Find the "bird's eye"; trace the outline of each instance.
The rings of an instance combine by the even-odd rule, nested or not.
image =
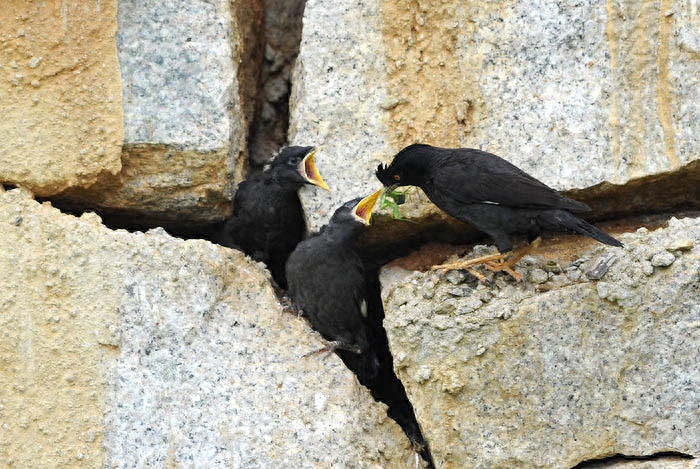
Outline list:
[[[400,181],[401,178],[400,175],[396,174],[394,176],[393,174],[393,179],[396,181]]]

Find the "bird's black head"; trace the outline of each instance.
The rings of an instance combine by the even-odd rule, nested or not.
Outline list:
[[[403,149],[397,154],[389,165],[381,164],[377,167],[376,176],[384,186],[394,188],[399,186],[414,185],[420,187],[426,176],[427,163],[430,157],[430,151],[433,147],[422,144],[413,144]]]
[[[316,149],[313,147],[290,146],[282,149],[272,160],[267,171],[270,171],[280,182],[296,184],[300,186],[304,184],[313,184],[328,190],[329,188],[321,176],[316,167],[314,159]]]
[[[336,210],[331,218],[330,224],[344,223],[343,224],[349,223],[354,224],[369,225],[373,209],[377,201],[381,195],[384,189],[379,189],[370,195],[363,198],[356,198],[345,203]]]

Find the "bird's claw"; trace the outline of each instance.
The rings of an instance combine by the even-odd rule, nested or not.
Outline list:
[[[283,312],[288,313],[295,313],[300,317],[304,312],[300,309],[296,308],[291,299],[286,294],[280,299],[280,303],[282,307]]]
[[[486,262],[485,267],[489,270],[493,272],[504,272],[508,274],[515,279],[516,282],[523,283],[523,276],[519,273],[513,270],[512,267],[511,261],[505,262],[501,261],[499,262]]]
[[[316,350],[308,352],[301,357],[305,358],[325,352],[326,352],[323,358],[326,358],[333,353],[338,350],[343,350],[348,351],[359,354],[361,353],[361,348],[357,345],[350,345],[344,344],[339,341],[326,341],[325,339],[321,339],[324,344],[324,346]]]
[[[513,270],[513,266],[532,249],[538,247],[542,239],[538,237],[529,245],[514,252],[501,253],[497,253],[457,262],[446,264],[432,266],[430,270],[436,270],[444,273],[446,270],[453,270],[462,269],[466,270],[475,277],[482,283],[491,284],[491,280],[481,273],[474,269],[474,266],[484,264],[487,269],[493,272],[504,272],[508,274],[520,283],[524,282],[522,274]]]
[[[460,269],[468,271],[472,275],[477,278],[479,282],[490,285],[493,281],[475,269],[474,266],[481,264],[486,264],[487,266],[491,263],[503,260],[508,254],[495,253],[488,255],[479,257],[447,264],[437,265],[431,266],[431,270],[435,270],[443,273],[449,270],[456,270]]]

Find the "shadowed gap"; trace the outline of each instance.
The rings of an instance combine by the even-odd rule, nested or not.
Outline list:
[[[601,469],[614,466],[620,463],[630,461],[665,461],[669,462],[683,460],[691,460],[695,458],[691,455],[673,451],[669,452],[661,452],[650,455],[637,456],[631,455],[616,454],[609,456],[583,461],[576,465],[571,469]]]

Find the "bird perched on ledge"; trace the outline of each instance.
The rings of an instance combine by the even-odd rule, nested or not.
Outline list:
[[[311,184],[330,190],[315,166],[314,157],[317,150],[313,147],[290,146],[282,149],[273,159],[263,172],[241,183],[236,192],[233,204],[233,215],[225,224],[221,244],[241,250],[255,259],[264,262],[271,271],[272,276],[280,287],[285,288],[287,284],[284,269],[287,259],[296,246],[306,235],[307,229],[304,215],[297,191],[304,185]]]
[[[361,379],[372,379],[378,370],[379,362],[370,342],[367,325],[368,295],[363,263],[353,246],[354,242],[370,222],[372,210],[382,191],[382,189],[364,198],[351,200],[337,209],[326,226],[318,233],[299,243],[287,261],[286,270],[289,287],[288,292],[294,304],[307,318],[313,327],[328,342],[326,347],[318,351],[337,351],[354,353],[353,361],[360,361],[357,372],[362,375]]]
[[[542,231],[574,232],[588,236],[602,243],[614,246],[622,246],[621,242],[571,213],[591,211],[587,205],[568,198],[496,155],[475,149],[461,148],[450,149],[421,144],[413,144],[400,151],[389,165],[378,165],[376,176],[384,186],[392,188],[409,185],[420,187],[432,202],[449,215],[476,228],[492,237],[501,254],[490,256],[452,265],[444,265],[439,268],[467,268],[484,262],[490,270],[504,270],[520,281],[520,275],[513,271],[512,267],[528,250],[521,250],[511,255],[509,260],[505,261],[513,247],[512,234],[524,234],[533,240]]]

